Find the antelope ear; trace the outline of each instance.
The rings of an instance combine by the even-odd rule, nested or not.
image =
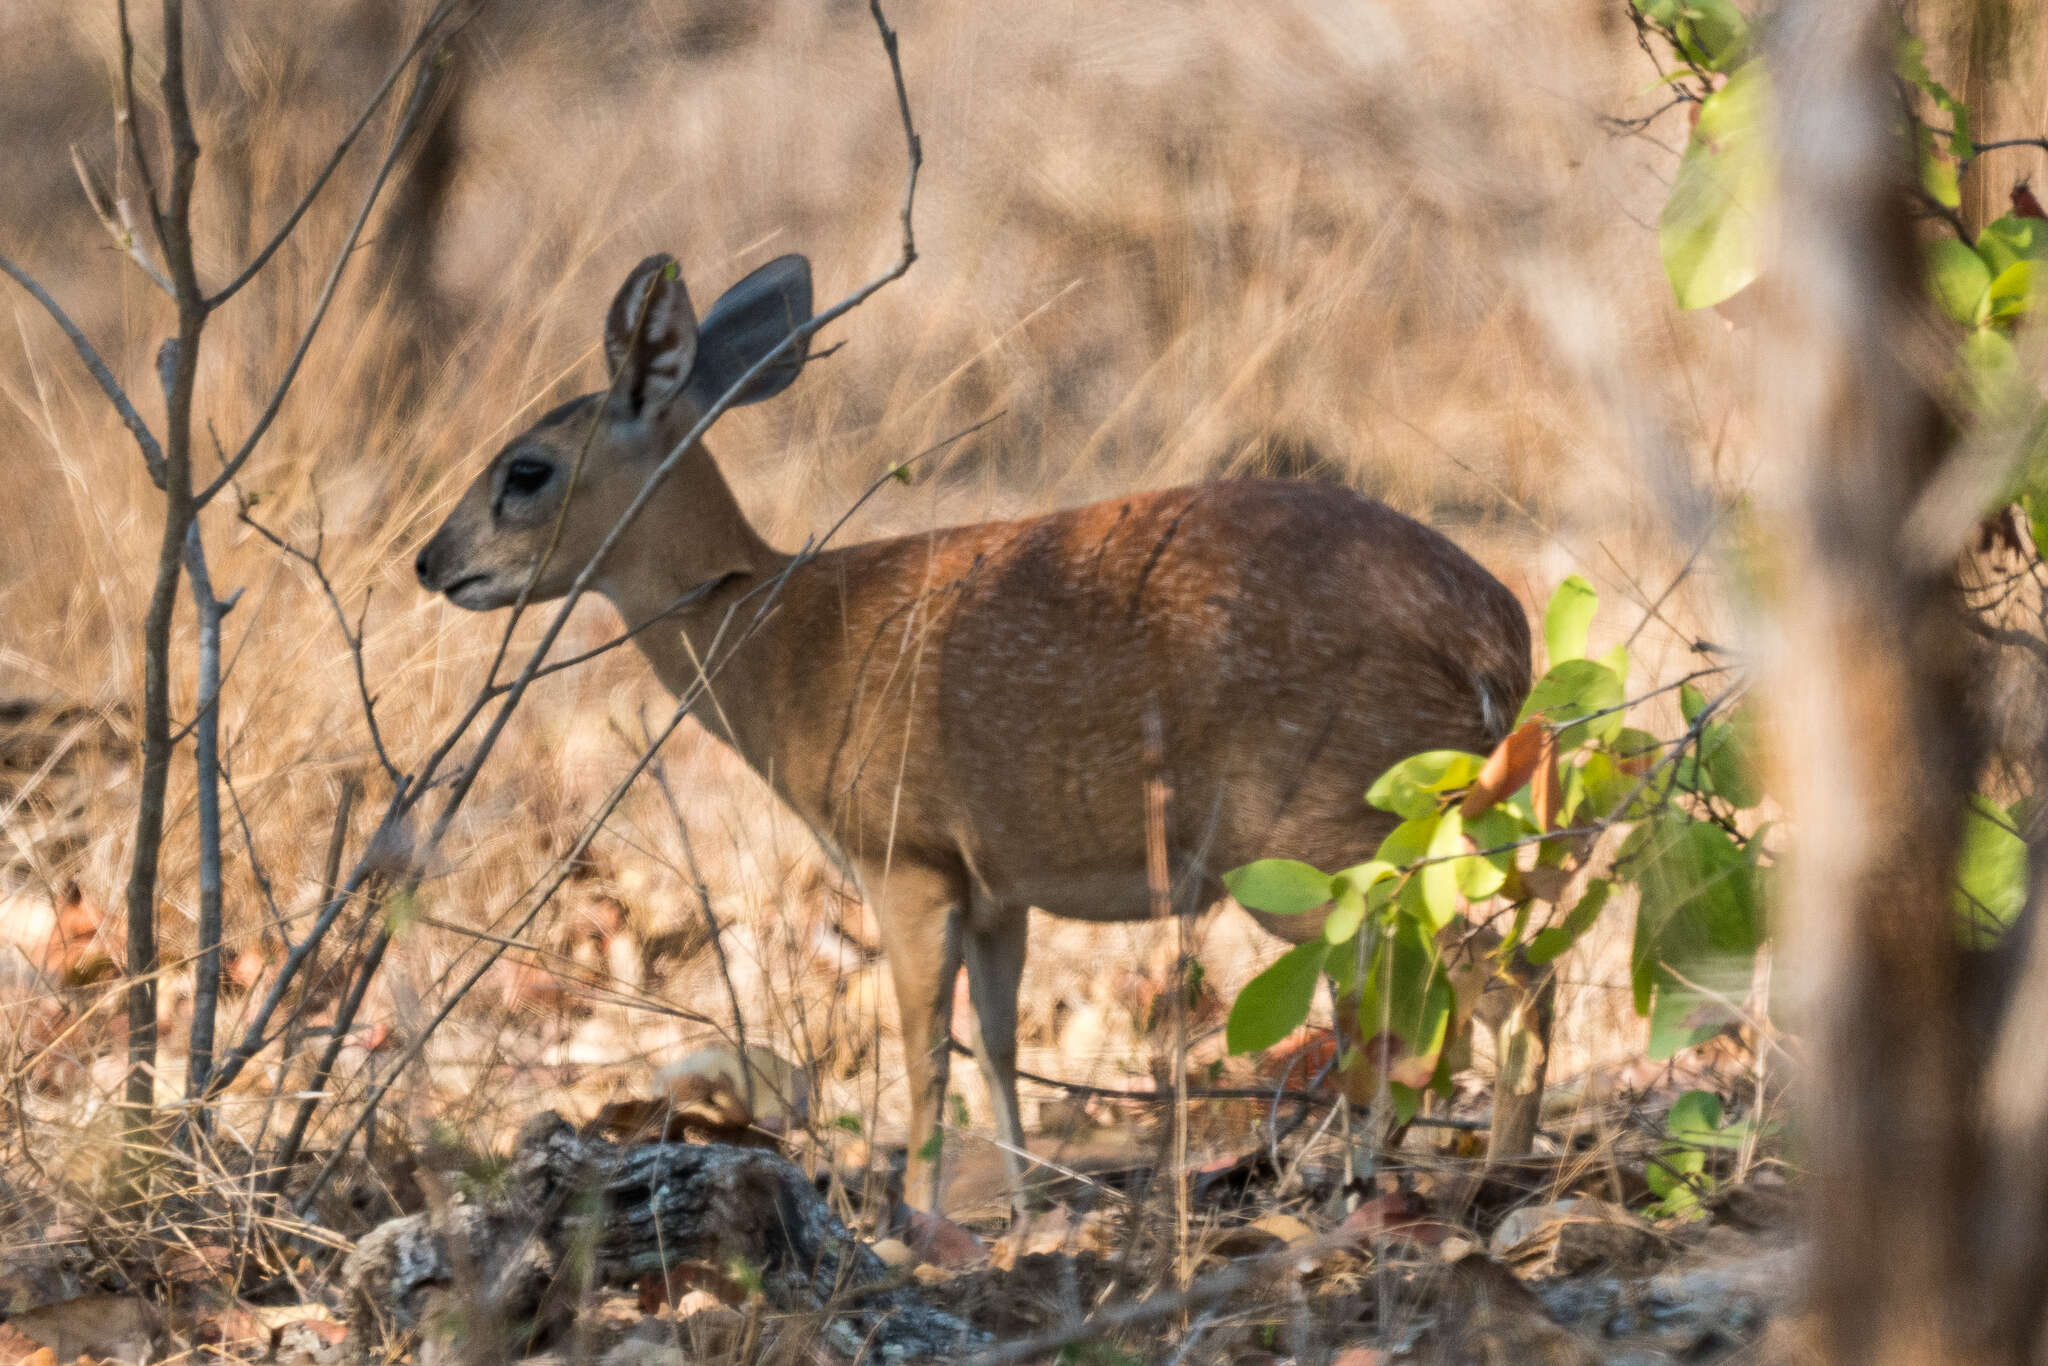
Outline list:
[[[681,393],[698,357],[699,335],[695,314],[675,259],[665,253],[647,257],[630,273],[610,306],[605,329],[605,353],[614,380],[609,404],[615,417],[633,421],[660,410]]]
[[[687,379],[691,397],[704,408],[717,401],[752,367],[812,316],[811,266],[805,256],[793,254],[777,258],[744,277],[719,298],[703,321],[695,369]],[[793,382],[805,364],[809,338],[797,342],[753,378],[736,398],[735,403],[756,403],[777,394]]]

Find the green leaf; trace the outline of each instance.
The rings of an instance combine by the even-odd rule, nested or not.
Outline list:
[[[1421,887],[1421,895],[1432,929],[1440,930],[1457,918],[1459,907],[1459,866],[1468,859],[1459,857],[1465,850],[1461,817],[1456,810],[1444,812],[1430,844],[1427,856],[1438,861],[1424,864],[1417,874]]]
[[[1334,883],[1337,889],[1335,905],[1324,925],[1324,939],[1333,945],[1345,943],[1353,937],[1367,914],[1384,910],[1398,886],[1399,869],[1384,860],[1374,859],[1338,873]]]
[[[1332,898],[1332,880],[1329,875],[1303,862],[1286,859],[1265,859],[1225,872],[1222,877],[1225,887],[1238,902],[1248,908],[1273,914],[1290,915],[1312,911]]]
[[[1579,901],[1559,924],[1541,931],[1531,940],[1527,953],[1529,963],[1538,966],[1548,964],[1568,950],[1595,925],[1611,894],[1613,884],[1605,879],[1594,879],[1589,881]]]
[[[1622,771],[1612,756],[1604,752],[1595,751],[1588,754],[1582,764],[1569,771],[1566,780],[1565,824],[1571,824],[1582,814],[1588,818],[1601,820],[1614,819],[1632,820],[1640,818],[1647,803],[1655,798],[1648,789],[1640,793],[1641,779]],[[1636,793],[1636,799],[1625,812],[1622,806]]]
[[[1757,275],[1760,210],[1772,193],[1772,164],[1766,128],[1767,81],[1760,63],[1750,63],[1735,71],[1724,86],[1705,99],[1659,222],[1659,247],[1666,272],[1681,308],[1700,308],[1723,301],[1750,283]]]
[[[2039,405],[2039,395],[2026,375],[2012,341],[1992,328],[1978,328],[1965,338],[1961,351],[1967,384],[1973,405],[1982,417],[1991,422],[2013,422]]]
[[[1663,742],[1647,732],[1631,727],[1623,726],[1608,744],[1608,751],[1619,763],[1630,763],[1640,765],[1646,762],[1654,762],[1664,747]]]
[[[401,888],[385,896],[383,909],[386,932],[393,939],[402,939],[420,917],[421,912],[416,896],[410,891]]]
[[[1747,17],[1728,0],[1689,0],[1686,7],[1690,30],[1686,35],[1704,65],[1711,70],[1722,72],[1730,70],[1745,53],[1749,31]]]
[[[1944,237],[1927,244],[1925,251],[1929,282],[1937,302],[1952,320],[1968,325],[1974,325],[1992,280],[1991,272],[1983,257],[1959,240]]]
[[[1338,946],[1332,946],[1325,956],[1324,970],[1328,975],[1339,999],[1347,999],[1355,995],[1364,965],[1362,961],[1366,952],[1366,941],[1372,936],[1370,932],[1365,935],[1356,935],[1338,951]]]
[[[1635,869],[1640,893],[1636,932],[1631,958],[1631,980],[1638,1012],[1651,1017],[1649,1056],[1660,1059],[1713,1035],[1735,1017],[1730,1010],[1748,995],[1763,931],[1754,858],[1717,825],[1668,809],[1633,830],[1618,855],[1618,866]]]
[[[2048,260],[2048,221],[2009,214],[1996,219],[1981,230],[1976,243],[1977,250],[1993,273],[2002,273],[2018,262]]]
[[[1720,1098],[1711,1092],[1700,1090],[1689,1090],[1674,1101],[1665,1118],[1665,1130],[1674,1138],[1689,1140],[1714,1137],[1720,1129],[1723,1110]]]
[[[1392,766],[1376,780],[1366,794],[1367,804],[1412,819],[1425,817],[1437,809],[1441,793],[1471,785],[1485,762],[1482,756],[1457,750],[1433,750],[1411,756]]]
[[[1306,1021],[1329,946],[1320,938],[1291,949],[1242,988],[1234,1002],[1225,1028],[1228,1051],[1241,1054],[1273,1047]]]
[[[1682,718],[1687,727],[1691,727],[1707,706],[1707,700],[1704,694],[1690,682],[1681,684],[1679,691],[1679,702]]]
[[[1622,729],[1625,717],[1619,709],[1626,698],[1622,679],[1602,663],[1577,658],[1556,664],[1535,684],[1518,717],[1518,722],[1540,715],[1559,729],[1556,742],[1561,750],[1568,750],[1588,740],[1611,740]],[[1569,724],[1598,712],[1605,713],[1596,720],[1577,725]]]
[[[1544,621],[1544,638],[1549,661],[1553,664],[1566,660],[1585,657],[1588,631],[1598,605],[1598,594],[1583,577],[1574,574],[1565,578],[1553,593],[1546,610]]]
[[[1991,282],[1985,300],[1991,318],[2001,320],[2020,316],[2030,311],[2033,305],[2038,261],[2020,260],[2005,268]]]
[[[1428,815],[1404,821],[1385,837],[1375,855],[1375,861],[1382,861],[1399,869],[1408,867],[1426,855],[1434,838],[1441,814],[1433,809]]]
[[[1460,889],[1469,901],[1479,902],[1498,893],[1515,863],[1514,843],[1535,833],[1533,826],[1511,807],[1497,806],[1487,810],[1466,823],[1465,832],[1475,847],[1482,852],[1457,863]]]
[[[1637,8],[1654,23],[1670,33],[1684,57],[1708,70],[1727,71],[1742,57],[1746,48],[1749,29],[1747,17],[1728,0],[1638,0]]]
[[[1455,1005],[1454,995],[1434,942],[1433,932],[1415,920],[1405,918],[1378,945],[1357,1007],[1361,1037],[1369,1040],[1382,1035],[1392,1036],[1391,1054],[1393,1061],[1417,1060],[1428,1068],[1414,1079],[1420,1082],[1435,1071],[1434,1061],[1444,1046]]]
[[[1392,1107],[1394,1124],[1399,1125],[1406,1124],[1413,1120],[1420,1109],[1423,1091],[1397,1082],[1389,1082],[1387,1088]]]
[[[2048,496],[2029,493],[2019,501],[2029,520],[2029,528],[2037,554],[2048,553]]]
[[[1957,912],[1964,920],[1967,940],[1978,947],[1990,947],[2025,905],[2027,890],[2027,850],[2011,815],[1981,796],[1973,796],[1966,814],[1954,896]]]
[[[1944,155],[1936,145],[1933,130],[1920,124],[1917,136],[1919,163],[1922,189],[1932,199],[1943,206],[1953,209],[1960,205],[1957,162]]]
[[[1364,888],[1346,878],[1340,876],[1335,882],[1337,892],[1333,906],[1324,924],[1323,935],[1326,942],[1332,946],[1344,944],[1356,933],[1366,914],[1367,904]]]
[[[1924,62],[1924,40],[1909,36],[1901,41],[1897,50],[1896,67],[1899,75],[1929,95],[1936,107],[1950,115],[1954,125],[1948,150],[1960,161],[1966,161],[1974,157],[1975,151],[1971,138],[1969,114],[1966,106],[1955,98],[1941,83],[1933,79]]]
[[[1752,708],[1745,706],[1734,709],[1724,723],[1711,723],[1702,729],[1699,745],[1700,763],[1715,794],[1738,809],[1749,809],[1759,804],[1763,798],[1755,761],[1757,720]]]
[[[1666,1213],[1674,1212],[1669,1203],[1673,1194],[1693,1195],[1686,1177],[1699,1175],[1704,1167],[1704,1153],[1675,1146],[1659,1151],[1658,1160],[1646,1164],[1644,1171],[1645,1181],[1652,1194],[1666,1202]]]

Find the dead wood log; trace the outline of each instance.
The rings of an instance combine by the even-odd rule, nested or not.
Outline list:
[[[465,1338],[490,1325],[519,1325],[525,1342],[505,1344],[518,1351],[543,1349],[566,1334],[580,1298],[588,1291],[628,1287],[693,1266],[742,1283],[757,1283],[771,1310],[823,1315],[826,1342],[866,1361],[950,1359],[983,1340],[966,1322],[929,1305],[840,1223],[799,1167],[774,1152],[729,1146],[662,1143],[626,1147],[582,1135],[552,1111],[529,1121],[520,1134],[509,1171],[495,1190],[451,1198],[438,1209],[382,1224],[361,1241],[344,1268],[345,1309],[353,1342],[366,1349],[391,1336],[419,1331],[443,1309],[460,1313]]]

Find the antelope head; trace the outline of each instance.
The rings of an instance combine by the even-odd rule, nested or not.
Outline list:
[[[699,322],[673,257],[650,256],[631,272],[609,308],[603,340],[611,379],[607,389],[565,402],[499,450],[418,554],[414,568],[422,585],[466,609],[481,611],[513,605],[524,591],[535,603],[564,596],[652,474],[741,377],[811,316],[810,266],[800,254],[780,257],[739,280]],[[707,451],[693,443],[601,565],[592,584],[631,617],[625,601],[668,600],[698,584],[757,570],[774,557],[746,521]],[[807,339],[795,344],[746,383],[733,402],[755,403],[779,393],[795,379],[806,359]]]

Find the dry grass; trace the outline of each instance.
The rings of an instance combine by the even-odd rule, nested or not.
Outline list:
[[[1695,467],[1739,488],[1744,430],[1715,396],[1739,359],[1716,320],[1675,316],[1656,265],[1653,222],[1673,157],[1654,140],[1617,138],[1601,118],[1649,108],[1651,72],[1610,0],[1462,6],[1190,3],[1106,6],[1000,2],[897,13],[928,164],[913,274],[823,339],[847,344],[778,403],[732,415],[713,442],[763,530],[786,546],[821,528],[888,464],[974,421],[1003,416],[856,518],[853,535],[1050,508],[1121,490],[1263,468],[1328,473],[1446,527],[1534,605],[1563,572],[1584,572],[1615,602],[1603,630],[1628,631],[1682,562],[1623,437],[1637,415],[1668,427]],[[619,276],[647,251],[676,251],[701,301],[772,254],[804,250],[831,298],[894,252],[900,152],[881,54],[856,8],[764,1],[726,8],[648,0],[477,27],[464,46],[457,169],[434,240],[374,243],[244,483],[266,525],[324,553],[342,602],[364,615],[366,665],[386,741],[401,762],[420,753],[476,686],[497,637],[492,625],[422,595],[410,559],[482,459],[537,411],[597,380],[597,322]],[[872,944],[802,832],[733,757],[690,729],[664,755],[668,790],[642,783],[535,938],[582,966],[564,1001],[502,1008],[527,988],[506,964],[394,1099],[393,1122],[419,1131],[440,1118],[482,1143],[542,1103],[579,1111],[715,1031],[662,1012],[662,1001],[728,1016],[712,956],[658,951],[694,942],[693,857],[726,932],[751,1039],[824,1064],[819,1114],[894,1118],[901,1075],[879,982],[834,930]],[[0,365],[0,448],[15,513],[0,520],[0,691],[87,709],[117,738],[74,753],[9,819],[3,893],[18,918],[74,881],[95,901],[117,901],[131,826],[140,619],[159,525],[140,462],[55,331],[23,295],[9,292]],[[246,591],[230,619],[224,743],[249,839],[287,921],[315,902],[324,834],[346,776],[379,786],[348,651],[313,581],[220,508],[204,519],[218,586]],[[99,234],[68,181],[67,141],[112,165],[103,87],[113,66],[111,6],[16,0],[0,20],[0,123],[16,153],[0,193],[0,241],[58,291],[140,395],[167,308]],[[397,44],[337,4],[248,21],[223,3],[200,26],[202,278],[221,281],[276,220]],[[615,655],[536,686],[421,893],[419,912],[452,926],[491,927],[549,864],[667,706],[636,659]],[[1025,1067],[1101,1083],[1144,1072],[1150,1051],[1103,962],[1149,963],[1159,930],[1040,923],[1025,984]],[[310,307],[356,186],[348,182],[209,334],[200,413],[224,443],[237,442]],[[1554,1076],[1631,1055],[1639,1040],[1611,944],[1573,973]],[[400,939],[372,1013],[403,1032],[478,945],[422,924]],[[190,949],[194,859],[189,758],[176,773],[162,917],[171,954]],[[1716,631],[1712,594],[1687,583],[1638,640],[1639,680],[1681,667],[1688,631]],[[228,917],[237,948],[275,945],[271,913],[231,813]],[[1207,926],[1201,956],[1226,994],[1269,956],[1242,916]],[[63,1135],[98,1121],[114,1079],[35,1101]],[[621,906],[630,938],[607,958],[573,927],[598,904]],[[610,609],[579,610],[565,649],[603,640]],[[25,1032],[35,1002],[17,995],[0,1031]],[[181,1024],[187,975],[171,972],[166,1011]],[[251,1070],[252,1100],[290,1078]],[[342,1064],[352,1086],[375,1060],[356,1052]]]

